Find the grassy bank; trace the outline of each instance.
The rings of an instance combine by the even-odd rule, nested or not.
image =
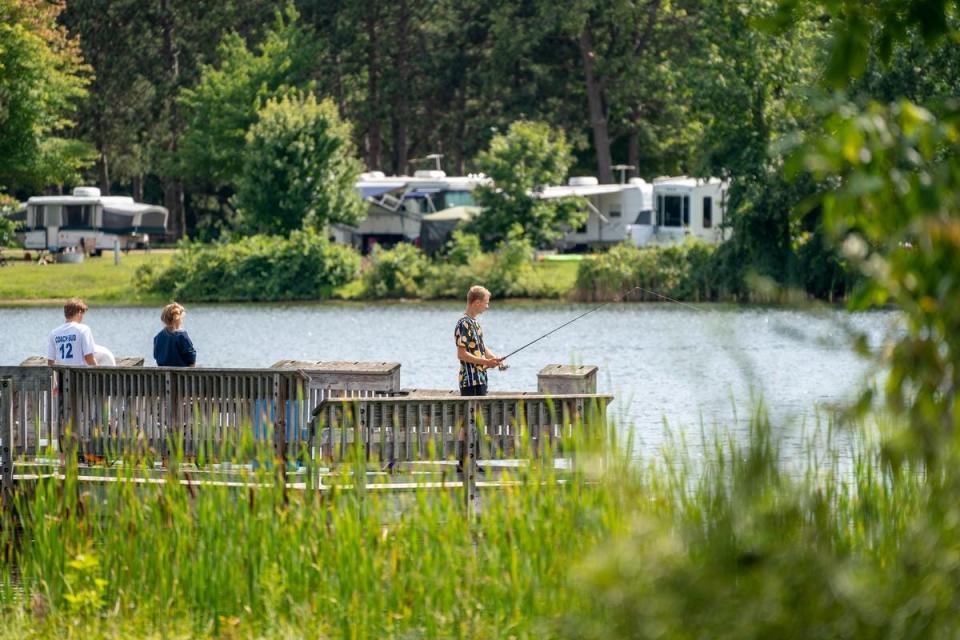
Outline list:
[[[23,251],[6,249],[4,253],[8,260],[7,266],[0,267],[0,305],[57,303],[61,304],[64,299],[77,296],[93,304],[153,304],[164,301],[157,297],[140,294],[134,289],[134,272],[141,264],[152,264],[162,266],[169,263],[173,255],[173,251],[157,250],[147,253],[139,251],[122,254],[120,264],[115,266],[112,253],[105,252],[100,258],[87,258],[82,264],[54,264],[42,265],[22,260]]]
[[[78,296],[93,304],[156,304],[166,302],[168,296],[146,293],[134,287],[135,271],[142,265],[152,265],[159,269],[169,265],[174,255],[173,250],[155,250],[149,253],[137,252],[122,255],[120,265],[114,265],[112,253],[98,258],[87,258],[82,264],[62,264],[40,265],[22,260],[23,251],[8,248],[4,253],[8,260],[7,266],[0,268],[0,306],[39,304],[60,304],[66,298]],[[571,290],[576,282],[578,262],[536,262],[533,267],[536,272],[565,291]],[[363,282],[359,278],[333,290],[332,296],[337,299],[359,300],[364,298]]]
[[[481,512],[470,520],[458,492],[413,492],[403,501],[380,494],[286,492],[264,475],[265,487],[241,490],[219,487],[191,490],[175,483],[144,489],[120,481],[95,498],[69,478],[66,485],[43,480],[32,495],[21,497],[24,531],[13,545],[7,530],[7,559],[0,566],[0,614],[6,628],[40,637],[159,636],[367,638],[540,638],[949,637],[960,624],[960,476],[952,465],[935,474],[885,463],[879,446],[857,437],[852,450],[841,450],[822,432],[786,462],[761,413],[747,442],[717,439],[702,458],[677,449],[647,466],[636,465],[615,443],[579,451],[577,472],[560,477],[537,465],[518,473],[519,486],[484,493]],[[9,577],[10,553],[19,568],[19,589]]]

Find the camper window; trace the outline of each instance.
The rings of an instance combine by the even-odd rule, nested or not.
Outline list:
[[[609,212],[609,217],[612,218],[620,218],[621,216],[621,211],[618,209],[611,209]]]
[[[703,197],[703,228],[712,228],[712,197]]]
[[[91,213],[92,207],[88,205],[66,205],[66,222],[65,227],[70,228],[89,228],[91,225]]]
[[[663,203],[662,224],[668,227],[678,227],[689,224],[689,200],[688,196],[670,195],[662,196]]]
[[[458,206],[476,206],[476,202],[473,197],[472,193],[469,191],[449,191],[442,194],[442,208],[450,208]]]
[[[643,210],[645,211],[640,211],[635,221],[635,224],[642,225],[651,225],[651,210]]]

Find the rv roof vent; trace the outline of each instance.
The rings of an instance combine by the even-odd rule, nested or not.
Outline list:
[[[99,188],[95,187],[74,187],[72,195],[76,197],[100,197],[101,193]]]
[[[637,186],[644,186],[648,184],[643,178],[635,177],[634,178],[630,178],[629,183],[629,184]]]
[[[418,170],[414,172],[414,177],[418,178],[435,179],[441,179],[446,177],[445,171],[440,170]]]
[[[569,179],[568,186],[595,186],[599,184],[597,177],[587,176],[574,176]]]
[[[381,171],[368,171],[370,172],[361,173],[360,177],[361,179],[370,180],[385,179],[385,174]]]

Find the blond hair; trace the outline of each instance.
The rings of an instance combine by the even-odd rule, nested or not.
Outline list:
[[[67,300],[64,306],[64,312],[65,318],[70,318],[75,316],[80,313],[85,313],[88,309],[88,307],[82,299],[76,298],[72,298]]]
[[[490,292],[485,287],[478,285],[474,285],[468,290],[467,297],[467,303],[468,305],[476,301],[478,301],[490,296]]]
[[[174,328],[178,326],[186,312],[184,307],[180,304],[176,302],[172,302],[164,307],[160,317],[162,321],[167,328]]]

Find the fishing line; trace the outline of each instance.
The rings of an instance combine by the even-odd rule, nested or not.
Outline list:
[[[623,301],[628,296],[635,291],[641,291],[658,297],[663,299],[695,310],[701,312],[705,310],[674,299],[654,291],[637,286],[630,289],[613,299],[596,306],[570,320],[509,353],[501,358],[501,362],[541,340],[584,317],[610,304]]]

